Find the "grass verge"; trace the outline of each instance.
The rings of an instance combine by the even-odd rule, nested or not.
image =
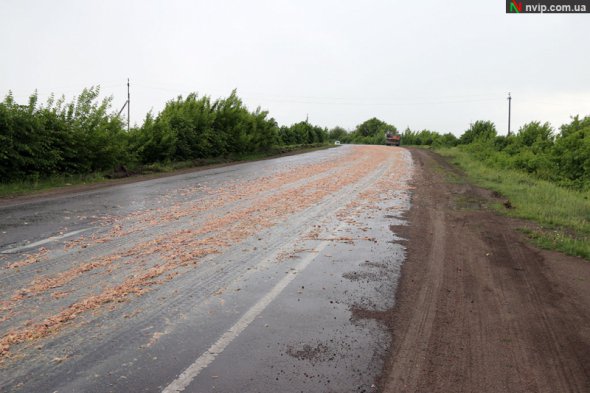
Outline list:
[[[129,168],[128,172],[103,172],[87,174],[71,174],[55,175],[44,178],[37,178],[31,177],[8,183],[0,183],[0,198],[7,198],[38,193],[64,187],[95,184],[109,182],[122,177],[137,177],[139,181],[142,176],[163,173],[171,173],[182,170],[238,162],[253,161],[294,154],[298,154],[335,147],[330,144],[316,144],[308,145],[277,146],[266,152],[242,154],[237,154],[225,157],[176,162],[156,163]]]
[[[538,245],[543,248],[557,250],[570,255],[579,256],[590,260],[590,193],[567,189],[546,181],[536,179],[522,172],[492,167],[457,148],[446,148],[435,150],[465,171],[471,181],[480,186],[497,192],[509,201],[512,208],[508,209],[499,203],[495,208],[503,214],[536,222],[540,226],[533,228],[521,228],[523,232]]]
[[[92,173],[89,174],[54,175],[44,178],[25,178],[8,183],[0,183],[0,197],[11,197],[33,193],[57,188],[85,184],[93,184],[108,181],[106,174],[100,173]]]

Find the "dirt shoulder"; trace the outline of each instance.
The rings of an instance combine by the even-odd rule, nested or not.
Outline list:
[[[491,193],[468,184],[463,175],[439,156],[427,150],[411,149],[415,165],[415,190],[408,226],[394,229],[407,239],[407,259],[403,266],[394,309],[389,320],[393,338],[391,351],[378,385],[383,392],[590,392],[590,263],[584,260],[538,249],[529,243],[517,230],[524,222],[498,215],[485,207],[494,199]]]

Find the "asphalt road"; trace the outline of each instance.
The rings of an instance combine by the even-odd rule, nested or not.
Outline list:
[[[391,229],[404,223],[403,217],[410,205],[411,156],[402,148],[379,146],[343,146],[336,149],[226,167],[73,194],[13,202],[0,207],[0,391],[25,392],[376,392],[375,380],[383,368],[383,358],[390,345],[390,335],[379,319],[379,313],[392,307],[397,280],[404,257],[403,241]]]

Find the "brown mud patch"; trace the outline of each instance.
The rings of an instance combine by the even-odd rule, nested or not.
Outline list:
[[[462,172],[434,153],[419,149],[411,149],[415,165],[415,189],[406,227],[394,227],[396,233],[406,238],[407,254],[397,291],[395,309],[384,312],[356,311],[357,315],[382,321],[391,331],[392,343],[383,373],[375,385],[382,392],[590,392],[590,262],[551,251],[542,251],[532,245],[517,229],[530,224],[494,213],[486,207],[504,197],[470,185]]]

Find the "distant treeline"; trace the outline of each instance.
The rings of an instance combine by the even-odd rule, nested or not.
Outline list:
[[[264,153],[281,146],[314,145],[338,140],[342,143],[384,144],[386,132],[400,133],[396,127],[376,118],[372,118],[360,124],[351,132],[339,126],[329,130],[304,121],[288,126],[281,126],[261,108],[249,111],[234,91],[226,98],[214,100],[207,96],[198,97],[195,93],[169,101],[158,115],[148,114],[142,124],[127,131],[123,120],[111,111],[111,98],[99,99],[99,86],[83,90],[81,94],[70,102],[52,97],[44,104],[40,104],[36,93],[31,95],[26,105],[16,103],[10,92],[0,104],[0,182],[9,182],[19,179],[36,178],[59,174],[81,174],[112,171],[122,167],[132,168],[144,165]],[[476,121],[459,138],[450,133],[442,135],[431,130],[414,131],[407,129],[401,133],[401,145],[423,145],[435,147],[456,147],[471,153],[491,166],[521,170],[541,179],[549,180],[568,187],[586,190],[590,189],[590,116],[582,119],[576,117],[569,123],[561,126],[557,134],[548,123],[533,122],[526,124],[511,136],[498,136],[494,123],[487,121]]]
[[[329,131],[329,138],[331,141],[338,140],[342,143],[369,144],[385,144],[385,134],[389,132],[399,134],[398,129],[393,125],[376,118],[372,118],[360,124],[353,130],[349,132],[345,129],[341,127],[335,127]],[[450,133],[442,135],[436,132],[427,130],[419,131],[412,131],[408,128],[404,132],[400,134],[402,137],[401,142],[405,145],[426,145],[443,146],[447,147],[454,146],[458,143],[458,138]]]
[[[523,171],[541,179],[551,181],[560,185],[580,190],[590,190],[590,117],[580,118],[576,115],[571,122],[561,126],[556,133],[549,123],[532,122],[524,125],[515,133],[508,136],[498,135],[495,125],[489,121],[475,121],[459,138],[450,133],[442,135],[431,130],[413,131],[407,129],[401,133],[401,145],[424,145],[436,148],[457,146],[458,149],[468,152],[491,167]],[[350,133],[338,126],[330,131],[330,138],[337,138],[345,143],[366,143],[383,144],[385,131],[396,131],[395,127],[378,119],[372,119],[363,123]]]
[[[590,190],[590,117],[580,118],[576,115],[570,123],[562,125],[556,133],[549,123],[531,122],[522,126],[517,132],[508,136],[498,136],[494,123],[487,121],[478,121],[472,124],[462,135],[458,140],[459,148],[469,152],[480,160],[493,167],[514,169],[526,172],[538,178],[554,182],[560,185],[581,190]]]
[[[155,116],[149,113],[141,126],[132,128],[128,133],[123,120],[111,111],[111,98],[99,99],[99,86],[83,90],[81,94],[70,102],[66,102],[64,97],[56,100],[53,96],[44,104],[40,104],[36,93],[31,95],[26,105],[17,104],[10,92],[0,104],[0,180],[5,183],[18,179],[43,177],[55,174],[81,174],[114,170],[121,167],[134,167],[145,164],[181,161],[241,155],[268,151],[275,146],[321,144],[328,141],[328,130],[305,121],[288,126],[281,126],[263,110],[248,111],[234,90],[229,97],[216,100],[191,94],[169,101],[161,112]]]

